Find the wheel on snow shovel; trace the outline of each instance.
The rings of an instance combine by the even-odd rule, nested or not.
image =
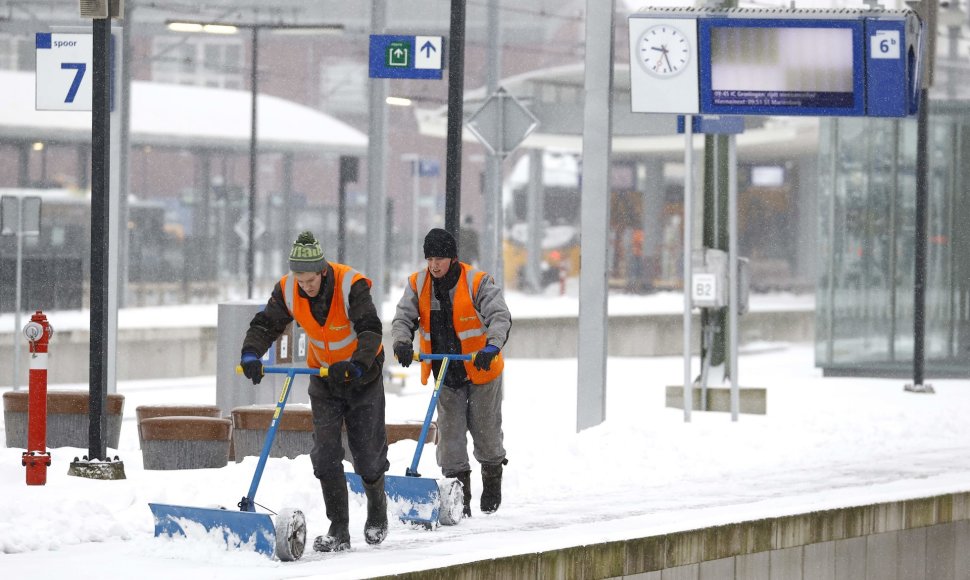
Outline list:
[[[275,525],[276,539],[275,552],[280,561],[294,561],[299,559],[303,554],[306,543],[306,523],[304,513],[297,509],[285,508],[276,516]]]
[[[463,488],[461,483],[455,478],[443,478],[438,481],[440,503],[439,514],[439,522],[443,525],[457,525],[463,518]]]

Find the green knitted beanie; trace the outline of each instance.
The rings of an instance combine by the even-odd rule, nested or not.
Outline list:
[[[299,235],[292,248],[289,258],[289,266],[291,271],[296,272],[318,272],[323,270],[326,266],[326,262],[320,245],[312,233],[307,230]]]

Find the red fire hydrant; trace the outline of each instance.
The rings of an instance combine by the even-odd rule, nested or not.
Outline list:
[[[23,331],[30,344],[31,361],[29,375],[28,414],[28,428],[27,449],[23,455],[22,463],[26,468],[26,485],[46,485],[47,467],[51,466],[51,457],[46,448],[47,396],[47,364],[48,344],[53,330],[43,312],[39,310],[31,318],[30,322],[24,327]]]

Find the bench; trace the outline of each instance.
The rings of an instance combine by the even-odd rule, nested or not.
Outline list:
[[[263,405],[251,405],[232,409],[233,437],[235,459],[238,463],[245,456],[257,456],[261,453],[267,431],[275,411],[275,406]],[[279,423],[270,456],[294,458],[300,455],[309,454],[313,446],[313,429],[312,412],[308,406],[289,406],[285,410]],[[386,424],[388,444],[392,444],[405,439],[418,440],[422,423]],[[351,456],[345,427],[341,437],[346,459],[350,460]],[[436,443],[436,424],[432,421],[425,442]]]
[[[156,416],[139,420],[139,431],[142,438],[142,453],[145,470],[158,470],[220,468],[228,464],[232,427],[230,419],[207,416]]]
[[[90,419],[89,410],[89,392],[76,390],[47,390],[47,413],[46,448],[70,447],[88,448]],[[4,392],[3,399],[6,447],[27,449],[28,406],[29,394],[28,390]],[[106,446],[118,450],[124,405],[124,394],[107,394],[105,408],[106,420]]]

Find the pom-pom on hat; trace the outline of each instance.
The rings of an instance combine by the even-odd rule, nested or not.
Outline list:
[[[289,266],[291,271],[296,272],[320,272],[326,267],[326,261],[319,243],[311,232],[305,231],[299,235],[292,248],[289,258]]]
[[[445,257],[450,258],[457,258],[457,244],[455,238],[446,230],[439,228],[434,228],[429,231],[424,240],[423,248],[426,259],[434,257],[441,258]]]

